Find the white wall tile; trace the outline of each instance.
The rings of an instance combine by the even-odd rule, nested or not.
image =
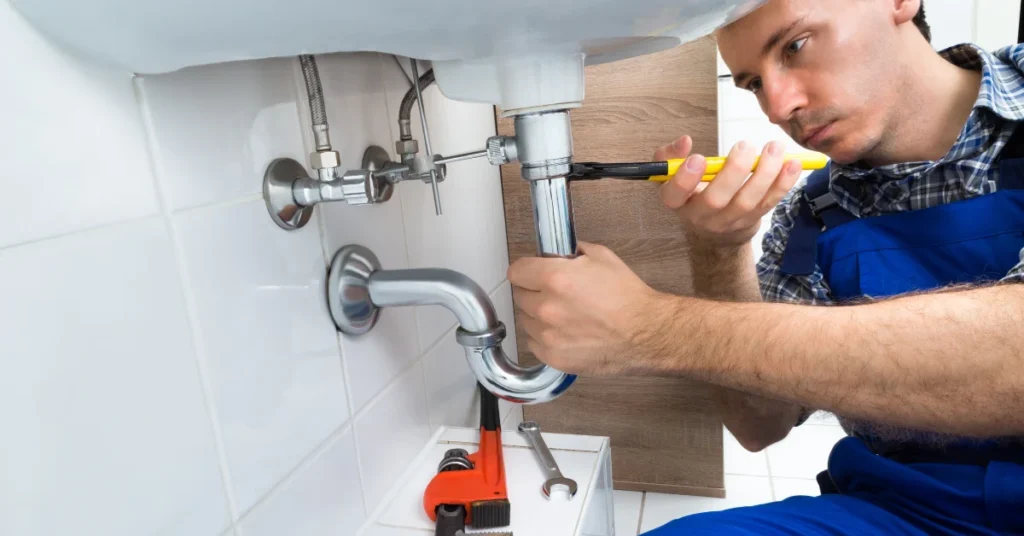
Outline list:
[[[513,405],[507,415],[503,418],[502,425],[503,430],[516,430],[520,423],[524,422],[524,414],[522,405]]]
[[[833,426],[801,426],[793,429],[783,441],[768,447],[767,454],[772,477],[780,477],[813,479],[819,473],[827,468],[828,458],[832,448],[838,441],[847,436],[841,428]]]
[[[772,501],[772,492],[769,479],[765,477],[726,475],[725,480],[727,498],[723,499],[674,495],[646,492],[642,521],[641,533],[652,530],[678,518],[693,514],[761,504]]]
[[[615,504],[614,508],[615,524],[615,536],[636,536],[638,532],[642,504],[644,494],[640,492],[615,490],[614,497]]]
[[[381,82],[381,63],[378,54],[334,54],[317,57],[324,90],[334,146],[341,155],[343,166],[359,167],[364,150],[373,143],[393,152],[384,88]],[[377,324],[371,332],[359,337],[341,336],[346,371],[354,412],[358,412],[400,373],[419,357],[421,350],[416,333],[416,316],[413,308],[390,308],[383,311]],[[371,206],[350,206],[344,203],[331,203],[317,207],[323,219],[325,252],[329,258],[345,245],[358,244],[370,248],[379,259],[384,270],[409,268],[402,208],[404,192],[410,184],[399,184],[391,201]],[[303,113],[304,131],[308,126],[308,113]]]
[[[350,429],[333,439],[327,448],[302,468],[264,503],[257,506],[241,523],[241,536],[298,536],[349,535],[354,534],[366,520],[353,435]]]
[[[499,169],[483,159],[448,164],[447,179],[439,185],[444,215],[436,216],[431,188],[427,184],[410,182],[401,186],[405,229],[411,266],[449,268],[463,273],[471,278],[487,292],[491,292],[505,279],[508,266],[508,252]],[[493,106],[453,101],[444,97],[435,85],[424,92],[432,149],[436,154],[454,154],[484,148],[487,138],[496,134]],[[445,310],[435,307],[425,307],[417,310],[421,346],[427,348],[455,324],[455,318]],[[383,69],[388,101],[389,121],[396,135],[399,104],[410,85],[397,64],[385,55]],[[426,154],[418,110],[414,107],[412,115],[413,137],[420,142],[420,154]]]
[[[210,423],[204,403],[171,241],[161,220],[149,219],[0,251],[0,349],[0,418],[6,430],[0,446],[1,504],[5,505],[0,525],[1,534],[74,534],[135,535],[141,530],[155,534],[217,535],[228,526],[229,516]]]
[[[454,333],[449,332],[423,358],[431,432],[435,431],[442,426],[473,427],[479,426],[479,396],[476,379],[467,364],[464,349],[456,342]]]
[[[754,476],[769,476],[766,452],[753,453],[745,449],[729,431],[723,427],[723,450],[725,473],[728,474]]]
[[[147,76],[137,79],[141,96],[148,112],[148,122],[154,142],[157,174],[169,208],[177,210],[228,201],[261,192],[263,175],[267,165],[276,157],[294,158],[306,165],[299,122],[296,92],[291,59],[268,59],[189,68],[168,74]]]
[[[156,214],[158,208],[142,125],[131,83],[131,73],[84,62],[59,50],[37,33],[14,11],[9,2],[2,2],[0,8],[0,70],[8,74],[0,89],[0,139],[4,167],[0,177],[5,205],[0,215],[0,247],[73,232],[88,228]]]
[[[759,153],[766,144],[772,141],[780,141],[784,143],[787,151],[795,153],[805,153],[809,150],[802,147],[794,141],[779,127],[762,118],[746,119],[724,121],[720,122],[719,129],[719,150],[721,155],[727,155],[733,146],[740,141],[745,141],[753,144]]]
[[[940,50],[958,44],[972,41],[974,36],[974,28],[972,23],[975,12],[975,0],[928,0],[923,3],[926,10],[926,18],[932,30],[932,44],[935,49]],[[1013,42],[1017,41],[1015,33]],[[1018,10],[1020,4],[1016,2]],[[984,3],[989,0],[980,0]]]
[[[336,333],[326,308],[324,293],[325,268],[315,220],[307,228],[285,233],[268,218],[262,199],[242,204],[192,210],[175,216],[185,260],[185,265],[200,324],[200,338],[211,380],[235,496],[240,512],[248,509],[330,434],[348,420],[348,412]]]
[[[374,511],[408,466],[430,438],[426,398],[424,390],[422,365],[418,363],[410,368],[380,395],[355,421],[355,431],[358,450],[360,454],[361,471],[367,515]]]
[[[767,117],[760,107],[756,96],[751,92],[736,86],[732,77],[718,79],[719,103],[719,121],[726,121],[750,119],[757,119],[769,124]]]
[[[1016,43],[1018,39],[1018,29],[1021,12],[1021,3],[1016,0],[976,0],[972,1],[976,6],[976,22],[974,32],[974,39],[977,44],[988,50],[995,50]]]
[[[796,479],[773,477],[772,482],[775,501],[781,501],[794,496],[808,496],[815,497],[820,495],[820,488],[816,480],[804,479]]]

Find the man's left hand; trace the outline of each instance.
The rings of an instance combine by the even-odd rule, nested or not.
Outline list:
[[[563,372],[591,375],[609,375],[645,369],[650,353],[647,339],[657,332],[660,317],[666,312],[658,304],[671,305],[671,297],[655,291],[640,279],[622,260],[606,247],[594,244],[579,243],[580,256],[572,259],[554,258],[524,258],[512,264],[508,273],[509,280],[517,289],[516,302],[522,314],[519,320],[528,337],[527,343],[530,350],[539,360]]]

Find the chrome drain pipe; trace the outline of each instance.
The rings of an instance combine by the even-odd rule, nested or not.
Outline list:
[[[455,338],[465,349],[468,364],[479,382],[489,391],[506,400],[522,404],[537,404],[554,400],[572,384],[576,377],[545,366],[523,367],[508,357],[501,345],[507,334],[504,324],[500,321],[486,292],[470,278],[458,272],[433,268],[398,270],[383,270],[374,254],[365,247],[351,244],[339,250],[332,261],[328,282],[328,304],[333,320],[340,331],[352,335],[364,334],[372,329],[383,307],[438,305],[452,311],[460,325]]]

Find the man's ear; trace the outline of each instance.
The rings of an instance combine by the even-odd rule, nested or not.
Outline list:
[[[921,8],[922,0],[891,0],[893,10],[892,14],[894,22],[897,26],[912,22],[914,18]]]

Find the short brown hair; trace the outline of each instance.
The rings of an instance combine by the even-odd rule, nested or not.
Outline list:
[[[913,19],[913,22],[930,44],[931,41],[931,29],[926,19],[924,3],[924,0],[922,0],[919,11]]]

